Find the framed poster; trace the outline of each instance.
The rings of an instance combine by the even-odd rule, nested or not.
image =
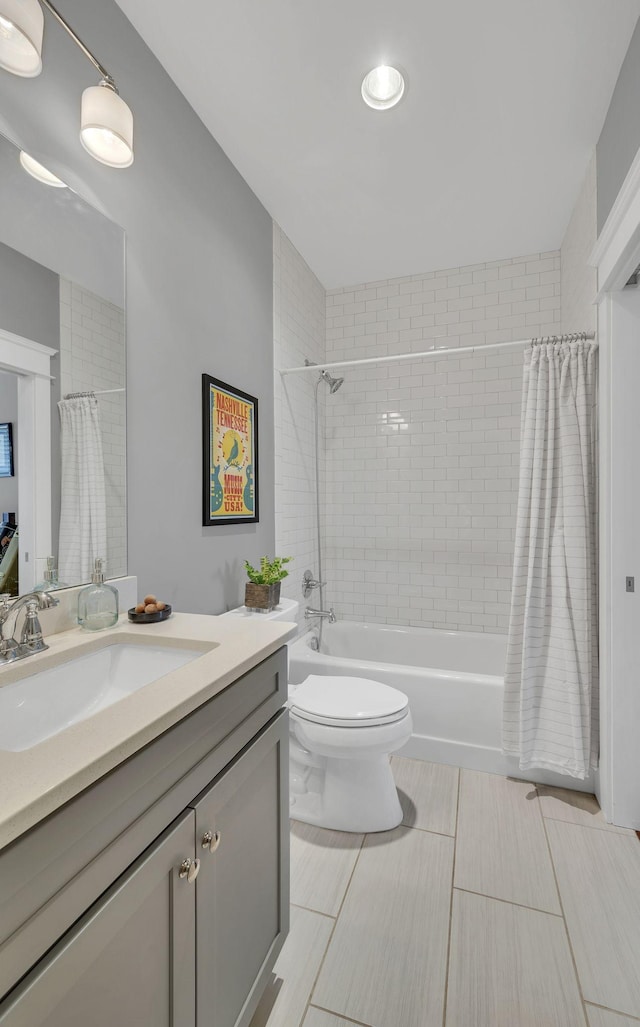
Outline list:
[[[258,403],[257,399],[204,373],[202,379],[203,411],[203,526],[255,522],[259,521],[258,498]]]

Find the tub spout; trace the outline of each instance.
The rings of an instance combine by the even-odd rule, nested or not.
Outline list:
[[[310,607],[306,607],[304,613],[305,619],[309,619],[313,617],[325,618],[328,619],[329,623],[335,623],[337,619],[334,612],[333,608],[326,610],[318,610]]]

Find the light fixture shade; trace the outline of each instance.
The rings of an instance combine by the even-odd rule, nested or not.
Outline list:
[[[26,172],[38,181],[49,186],[56,188],[67,188],[66,183],[61,180],[44,166],[24,151],[20,151],[20,164]]]
[[[39,0],[0,0],[0,67],[21,77],[34,77],[40,74],[42,67],[41,57],[44,25],[44,15]]]
[[[83,146],[96,160],[111,167],[122,168],[130,166],[134,161],[133,144],[133,116],[131,110],[111,86],[105,83],[85,89],[82,95],[80,140]]]
[[[403,96],[405,89],[404,78],[398,69],[384,64],[371,70],[363,79],[361,90],[362,97],[369,106],[377,110],[389,109],[397,104]]]

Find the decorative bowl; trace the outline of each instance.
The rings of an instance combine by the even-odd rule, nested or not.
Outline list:
[[[152,613],[135,613],[135,607],[128,610],[128,617],[131,622],[143,624],[148,623],[154,623],[166,620],[171,616],[172,608],[168,603],[163,610]]]

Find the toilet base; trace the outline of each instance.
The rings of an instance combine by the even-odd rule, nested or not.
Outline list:
[[[403,815],[392,773],[388,754],[381,754],[362,759],[345,759],[329,757],[316,757],[316,765],[311,773],[309,767],[297,761],[292,752],[291,775],[297,786],[291,790],[290,818],[332,830],[356,833],[371,833],[390,830],[401,824]],[[302,790],[299,783],[306,780],[306,789]]]

